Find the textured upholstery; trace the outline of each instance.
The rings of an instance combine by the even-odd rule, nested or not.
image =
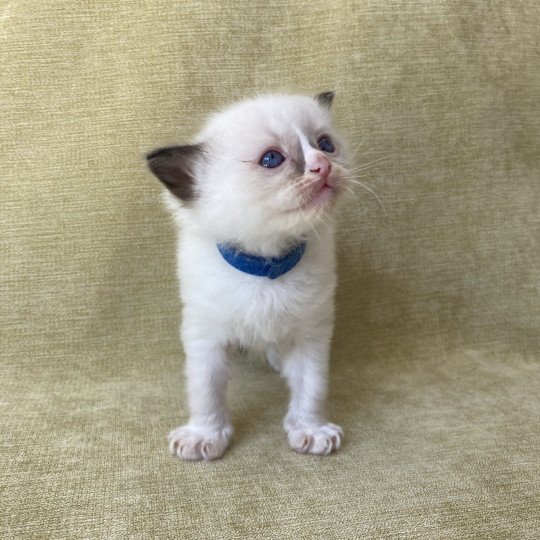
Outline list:
[[[4,539],[64,539],[273,538],[533,539],[540,537],[540,372],[538,358],[538,210],[540,97],[539,2],[406,1],[248,2],[18,0],[0,2],[0,415],[0,537]],[[160,200],[161,189],[145,168],[144,153],[156,147],[190,140],[210,111],[243,96],[276,90],[311,94],[336,89],[335,117],[355,152],[357,165],[381,160],[358,174],[380,199],[358,186],[339,214],[339,279],[329,415],[347,430],[342,452],[327,458],[298,456],[289,450],[280,425],[287,403],[286,385],[256,357],[236,358],[229,395],[236,431],[231,448],[219,462],[186,464],[168,457],[165,435],[187,417],[183,387],[173,228]]]

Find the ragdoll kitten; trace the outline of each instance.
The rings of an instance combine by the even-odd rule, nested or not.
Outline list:
[[[333,329],[333,300],[336,281],[333,228],[327,213],[344,187],[346,177],[344,144],[332,127],[330,109],[334,96],[330,91],[314,97],[271,95],[240,102],[211,117],[195,144],[160,149],[148,155],[149,168],[168,189],[165,197],[179,229],[177,259],[183,309],[182,336],[186,357],[187,386],[190,412],[189,422],[169,433],[169,447],[173,454],[188,460],[219,458],[225,451],[233,430],[225,399],[229,370],[229,351],[234,345],[265,352],[270,365],[282,374],[290,386],[291,398],[284,425],[291,448],[300,453],[327,454],[339,448],[343,433],[340,427],[325,420],[323,409],[326,391],[330,343]]]

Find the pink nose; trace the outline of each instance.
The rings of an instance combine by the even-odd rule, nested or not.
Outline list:
[[[321,154],[316,154],[310,161],[307,165],[308,165],[309,171],[318,175],[322,178],[326,180],[331,170],[331,163],[325,155]]]

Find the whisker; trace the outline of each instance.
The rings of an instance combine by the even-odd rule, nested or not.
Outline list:
[[[384,160],[393,158],[397,155],[395,154],[385,154],[364,164],[360,164],[363,165],[369,165],[369,164]]]
[[[348,171],[353,173],[355,172],[359,172],[373,168],[377,166],[392,162],[392,160],[388,159],[386,157],[378,160],[375,160],[366,164],[356,167],[348,169]]]
[[[355,199],[356,201],[357,199],[357,195],[352,188],[348,186],[344,186],[347,191],[352,194]]]
[[[350,158],[351,162],[354,159],[358,151],[364,142],[365,140],[365,133],[364,133],[360,142],[352,154]]]
[[[368,165],[371,163],[372,163],[383,160],[392,158],[396,156],[396,154],[388,154],[381,156],[365,164]]]
[[[327,218],[334,224],[335,224],[335,219],[323,209],[322,208],[320,209],[322,216],[323,216]],[[323,220],[324,222],[324,219]]]
[[[301,214],[304,219],[312,229],[320,242],[321,240],[319,233],[317,231],[312,223],[303,211],[302,207],[300,205],[299,209]]]
[[[358,183],[362,185],[366,186],[373,190],[376,188],[371,184],[362,180],[359,180],[367,177],[359,175],[355,175],[353,176],[349,176],[345,177],[346,181],[353,183]],[[382,192],[378,187],[377,189],[381,196],[384,196],[384,192]]]
[[[350,178],[347,180],[355,184],[359,185],[369,192],[374,195],[381,207],[386,217],[388,217],[388,215],[380,197],[375,191],[365,184],[357,180],[354,180]]]

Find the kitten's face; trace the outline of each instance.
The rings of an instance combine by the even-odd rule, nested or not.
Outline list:
[[[172,193],[186,202],[185,206],[205,229],[215,234],[217,241],[245,243],[246,239],[281,236],[297,237],[306,232],[329,211],[338,195],[343,191],[346,178],[344,143],[332,128],[329,110],[333,95],[329,93],[313,98],[298,96],[266,96],[236,104],[211,118],[199,137],[199,144],[191,147],[175,147],[155,152],[149,156],[150,166],[155,174],[163,181]]]

